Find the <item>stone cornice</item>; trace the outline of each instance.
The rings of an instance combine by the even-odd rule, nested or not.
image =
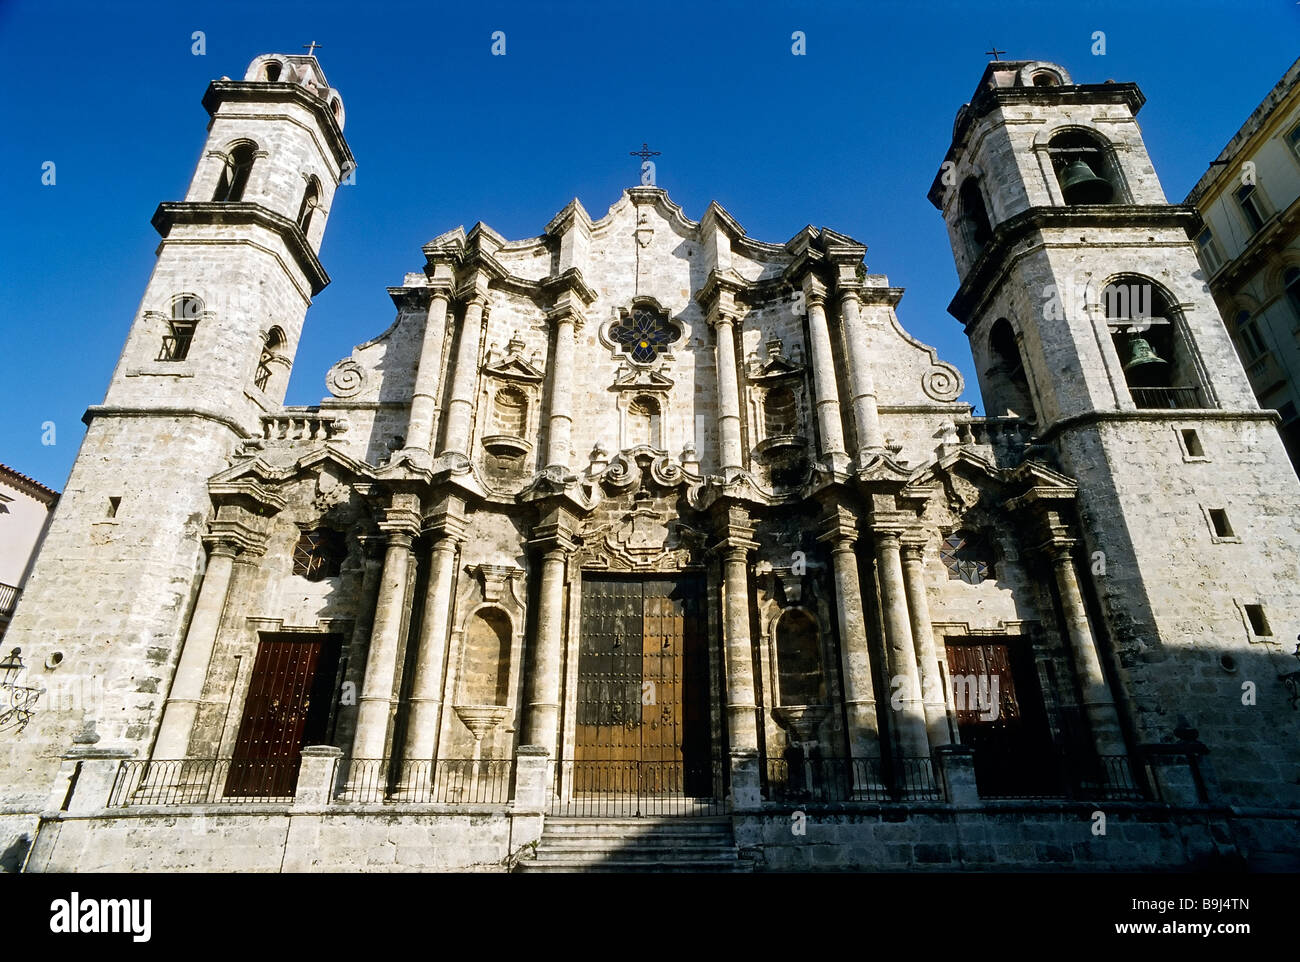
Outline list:
[[[92,420],[97,417],[195,417],[216,422],[228,428],[242,439],[254,439],[256,435],[248,433],[242,425],[226,413],[202,407],[166,405],[154,406],[90,405],[82,417],[82,422],[89,426]]]
[[[599,295],[585,283],[581,271],[576,267],[572,267],[558,275],[544,278],[537,284],[541,291],[555,306],[559,306],[562,299],[566,302],[566,309],[574,309],[569,306],[575,297],[580,300],[583,307],[591,306]]]
[[[339,168],[345,172],[356,166],[356,162],[333,113],[326,101],[312,94],[300,84],[290,83],[218,80],[211,82],[202,100],[203,106],[213,117],[223,102],[258,103],[277,103],[292,102],[308,110],[312,113]]]
[[[1095,205],[1058,207],[1050,206],[1031,207],[999,224],[995,229],[992,237],[967,275],[948,307],[948,312],[969,328],[974,310],[993,288],[993,282],[1015,245],[1034,232],[1051,229],[1138,227],[1182,227],[1190,237],[1201,224],[1200,214],[1195,208],[1183,205]]]
[[[1040,443],[1048,443],[1062,432],[1093,423],[1105,421],[1141,421],[1164,422],[1204,420],[1251,420],[1264,421],[1277,425],[1281,425],[1281,418],[1276,410],[1231,410],[1203,409],[1165,409],[1106,411],[1091,411],[1058,420],[1045,427],[1038,435]]]
[[[167,238],[174,225],[255,225],[279,234],[309,284],[313,295],[318,294],[330,283],[330,279],[302,231],[295,222],[258,204],[243,202],[165,202],[159,205],[150,222],[162,237]]]

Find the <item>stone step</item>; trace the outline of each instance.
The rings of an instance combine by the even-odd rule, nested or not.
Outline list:
[[[545,840],[538,847],[538,855],[548,854],[571,854],[581,856],[608,854],[626,854],[630,857],[641,857],[652,859],[672,858],[679,854],[683,857],[697,857],[719,855],[734,856],[736,846],[729,840],[717,840],[686,845],[653,845],[619,844],[611,845],[604,841],[586,840],[561,841]]]
[[[520,862],[517,869],[522,872],[597,872],[644,873],[648,871],[659,873],[751,873],[754,866],[747,860],[736,858],[710,858],[643,861],[624,857],[621,855],[596,859],[575,859],[541,858]]]
[[[689,819],[653,818],[552,818],[546,819],[542,837],[534,857],[518,864],[518,871],[589,872],[696,872],[727,873],[752,871],[752,863],[738,856],[730,819],[725,817]]]

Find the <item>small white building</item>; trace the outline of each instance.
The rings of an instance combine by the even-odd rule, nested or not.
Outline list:
[[[0,463],[0,638],[4,635],[35,556],[44,538],[53,509],[59,498],[58,492]]]

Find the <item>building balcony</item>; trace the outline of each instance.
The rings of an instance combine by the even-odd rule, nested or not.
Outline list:
[[[6,620],[11,617],[16,607],[17,601],[21,594],[21,590],[15,586],[0,583],[0,619]]]

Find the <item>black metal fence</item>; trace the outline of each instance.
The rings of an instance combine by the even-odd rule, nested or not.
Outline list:
[[[299,758],[253,759],[226,759],[126,760],[121,763],[108,802],[109,807],[141,805],[237,804],[292,801],[300,762]]]
[[[1149,796],[1136,778],[1129,757],[1125,755],[1099,755],[1077,752],[1057,751],[1028,756],[1022,754],[998,753],[985,748],[975,750],[975,766],[977,785],[981,799],[1017,799],[1142,800]]]
[[[726,789],[721,758],[698,762],[627,760],[566,760],[555,764],[555,781],[549,811],[552,816],[587,817],[708,816],[724,814]]]
[[[767,759],[764,774],[765,797],[770,801],[789,803],[864,801],[870,802],[942,800],[942,792],[937,781],[932,760],[927,757],[908,757],[893,759],[883,763],[879,759],[803,756],[796,754],[789,757]]]
[[[386,802],[499,805],[510,802],[514,770],[514,759],[450,759],[428,760],[354,759],[342,766],[335,794],[338,802],[375,803]]]
[[[1129,388],[1135,405],[1140,409],[1194,409],[1204,407],[1198,387],[1169,387],[1165,388],[1153,387],[1143,388],[1135,387]]]

